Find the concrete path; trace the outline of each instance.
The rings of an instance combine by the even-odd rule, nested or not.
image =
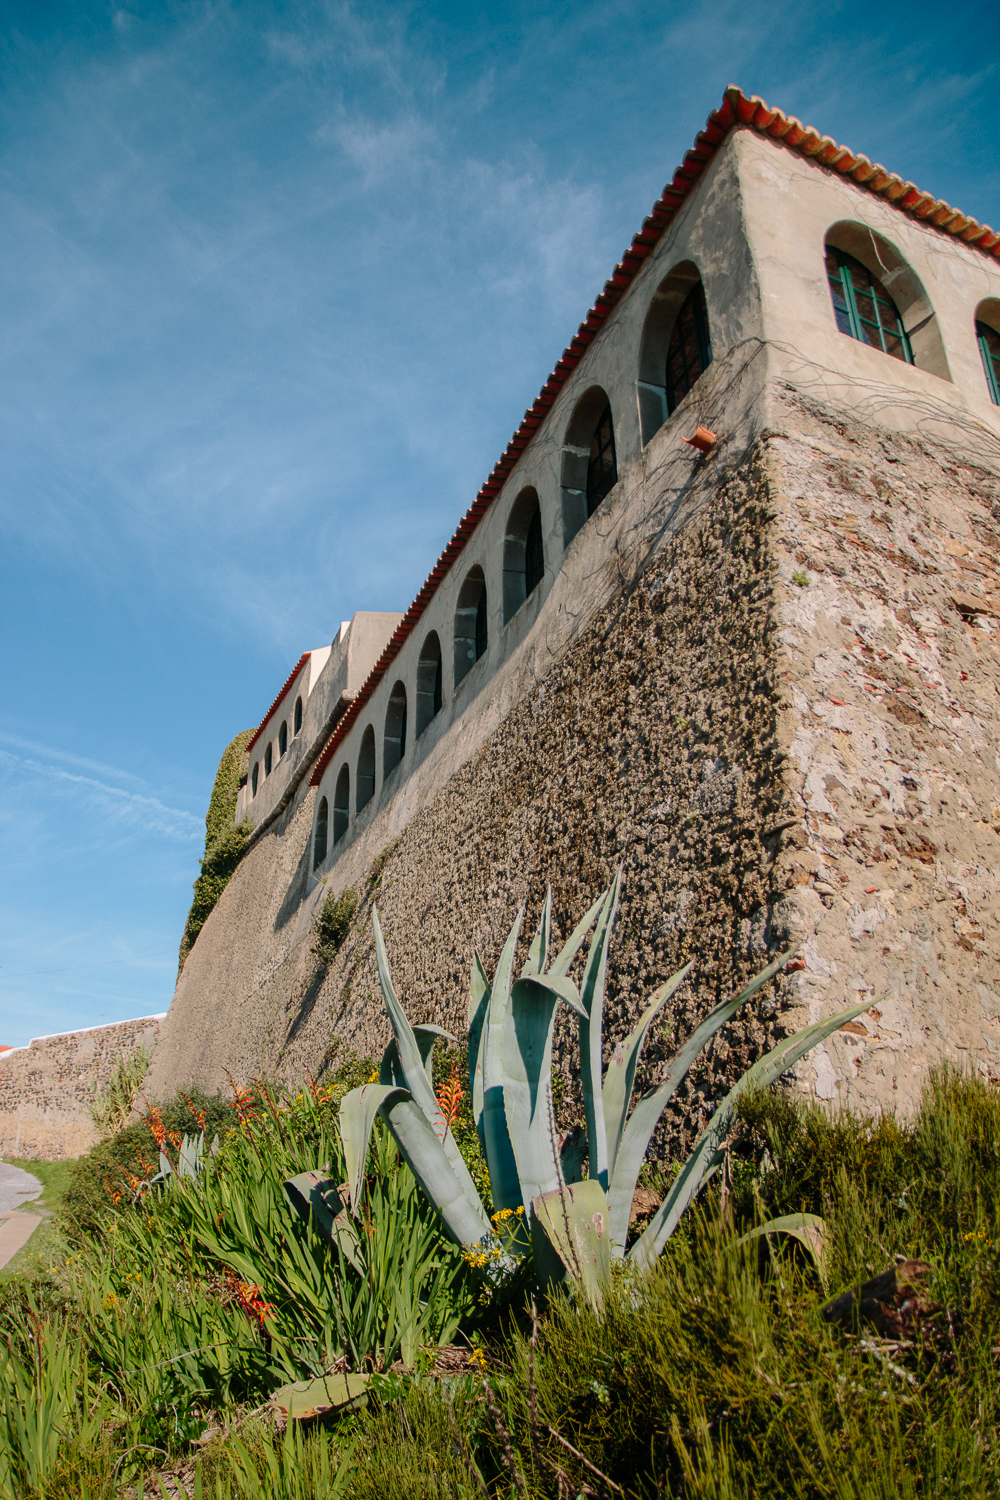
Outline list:
[[[26,1244],[35,1229],[43,1220],[38,1216],[14,1211],[0,1217],[0,1270]]]
[[[36,1177],[21,1169],[0,1161],[0,1214],[4,1214],[31,1201],[39,1196],[43,1190],[41,1183]]]

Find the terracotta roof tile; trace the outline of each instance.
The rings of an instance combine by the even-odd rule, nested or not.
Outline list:
[[[247,745],[246,749],[248,754],[257,742],[268,722],[293,684],[311,654],[309,650],[302,654]]]
[[[339,723],[314,768],[309,785],[317,786],[328,764],[404,642],[424,612],[439,583],[452,566],[528,444],[541,427],[562,384],[584,351],[579,347],[590,343],[681,207],[717,149],[734,126],[747,126],[847,177],[894,206],[996,258],[1000,258],[1000,235],[894,174],[774,107],[732,85],[726,89],[721,106],[710,114],[708,121],[618,264],[516,432],[376,664],[363,687]]]

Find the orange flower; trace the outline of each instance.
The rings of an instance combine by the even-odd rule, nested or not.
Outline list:
[[[274,1306],[265,1300],[261,1288],[251,1283],[241,1280],[231,1272],[226,1272],[226,1285],[246,1314],[261,1326],[274,1314]]]
[[[160,1149],[164,1150],[167,1140],[167,1132],[162,1117],[162,1113],[156,1105],[150,1105],[147,1110],[146,1121]]]
[[[437,1095],[438,1102],[447,1127],[452,1126],[459,1115],[461,1103],[464,1093],[459,1080],[457,1059],[453,1057],[451,1065],[450,1079],[440,1089]]]

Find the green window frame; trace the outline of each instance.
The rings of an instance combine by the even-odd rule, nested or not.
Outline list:
[[[990,398],[994,404],[1000,406],[1000,333],[990,326],[977,320],[975,324],[976,334]]]
[[[837,326],[842,333],[911,365],[915,364],[911,343],[896,304],[879,278],[860,262],[844,251],[828,246],[826,252],[826,268]]]

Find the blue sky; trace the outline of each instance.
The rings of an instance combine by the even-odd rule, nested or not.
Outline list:
[[[0,21],[0,593],[0,1043],[22,1044],[32,1036],[167,1009],[217,758],[236,731],[256,724],[301,649],[325,644],[355,609],[405,609],[620,253],[729,81],[738,83],[987,222],[1000,221],[997,110],[1000,14],[998,5],[714,3],[495,4],[193,3],[114,5],[7,0]]]

